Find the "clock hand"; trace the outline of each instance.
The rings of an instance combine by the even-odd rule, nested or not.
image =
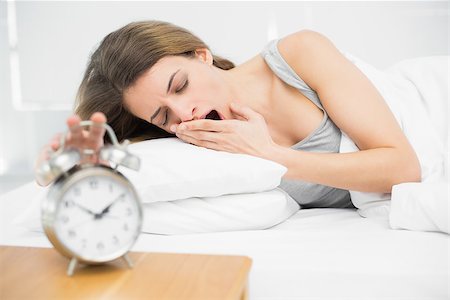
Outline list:
[[[107,206],[98,214],[96,214],[100,217],[109,212],[109,209],[116,203],[117,203],[118,200],[124,196],[126,195],[123,193],[120,195],[115,199]]]
[[[75,205],[82,210],[90,214],[95,216],[95,213],[85,207],[80,205],[79,203],[75,202],[74,203]]]

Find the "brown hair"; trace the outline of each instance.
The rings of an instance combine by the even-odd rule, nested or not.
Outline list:
[[[129,112],[123,102],[123,93],[128,88],[147,70],[151,68],[158,60],[169,55],[181,55],[194,58],[196,48],[209,48],[205,43],[189,31],[167,22],[159,21],[143,21],[131,23],[107,35],[90,57],[85,73],[77,93],[74,109],[75,113],[83,120],[88,119],[96,111],[102,112],[106,115],[108,124],[113,128],[119,141],[126,139],[139,140],[172,136],[173,135],[144,120],[136,117]],[[232,69],[235,65],[226,59],[213,55],[213,65],[224,70]],[[109,136],[105,134],[105,142],[110,142]]]

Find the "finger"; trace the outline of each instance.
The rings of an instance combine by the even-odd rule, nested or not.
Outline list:
[[[199,131],[221,132],[228,131],[230,127],[233,120],[224,120],[220,121],[214,120],[205,119],[201,120],[197,120],[185,122],[181,123],[176,129],[176,132],[192,131],[201,130]]]
[[[53,143],[52,141],[50,145],[51,149],[51,150],[56,151],[58,150],[59,146],[59,141],[53,141]]]
[[[223,150],[223,146],[222,148],[218,143],[212,141],[204,140],[199,140],[190,136],[184,135],[180,135],[179,138],[188,143],[198,146],[211,149],[221,151],[219,150]]]
[[[206,131],[186,131],[182,133],[177,133],[177,137],[183,139],[185,138],[194,139],[198,141],[211,141],[216,142],[217,139],[216,138],[217,133],[210,132]]]
[[[236,103],[230,103],[230,108],[232,112],[236,115],[246,119],[247,120],[255,119],[261,117],[261,115],[250,108],[246,106],[241,105]]]
[[[105,128],[103,126],[104,123],[106,123],[106,117],[102,112],[97,112],[92,115],[90,119],[93,123],[93,126],[90,127],[89,135],[88,136],[88,140],[89,146],[93,147],[97,147],[100,143],[101,142],[105,132]]]
[[[82,139],[82,128],[79,126],[81,121],[80,117],[78,115],[74,115],[70,117],[69,117],[66,122],[68,127],[69,127],[70,132],[66,139],[68,142],[75,143],[80,140]]]
[[[57,133],[57,134],[53,136],[52,140],[50,142],[50,146],[51,150],[55,151],[58,150],[60,144],[60,140],[62,133]]]
[[[94,112],[96,113],[92,114],[91,119],[93,122],[100,123],[106,123],[107,119],[104,113],[100,112]]]

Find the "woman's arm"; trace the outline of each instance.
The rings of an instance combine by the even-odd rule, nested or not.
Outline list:
[[[368,192],[391,192],[392,186],[403,182],[420,181],[419,175],[416,176],[415,162],[408,162],[408,160],[403,158],[400,150],[393,148],[381,148],[369,149],[357,152],[349,153],[319,153],[305,152],[282,147],[272,152],[271,159],[287,167],[288,171],[284,178],[303,180],[344,189]]]
[[[293,34],[281,40],[278,44],[279,50],[285,60],[294,70],[312,89],[316,91],[326,111],[335,124],[352,139],[361,151],[356,153],[340,154],[326,154],[310,153],[278,147],[272,154],[272,159],[279,162],[288,167],[288,177],[353,190],[377,192],[390,192],[392,185],[403,182],[420,181],[421,177],[420,167],[416,154],[398,124],[383,98],[364,74],[341,54],[327,38],[316,32],[305,30]]]

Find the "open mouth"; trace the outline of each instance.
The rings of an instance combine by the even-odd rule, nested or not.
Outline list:
[[[205,119],[216,120],[221,120],[221,118],[217,111],[216,110],[212,110],[211,112],[206,115]]]

